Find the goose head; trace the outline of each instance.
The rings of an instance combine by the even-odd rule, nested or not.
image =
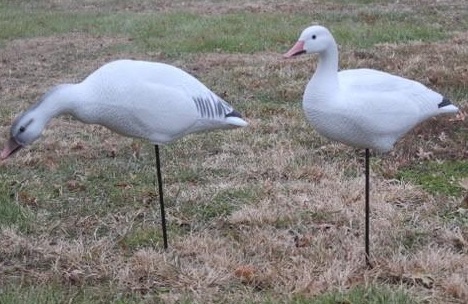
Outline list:
[[[332,35],[327,28],[318,25],[314,25],[307,28],[302,32],[297,42],[288,52],[283,55],[283,57],[288,58],[299,55],[304,54],[322,53],[327,51],[331,47],[336,44]]]
[[[40,99],[14,120],[10,129],[10,138],[0,154],[0,160],[6,159],[11,155],[18,151],[25,146],[31,144],[40,137],[46,125],[51,118],[63,113],[67,113],[69,109],[69,94],[74,85],[68,84],[62,84],[54,87],[46,92]]]
[[[5,159],[11,155],[18,151],[23,147],[28,145],[32,143],[40,137],[42,133],[44,126],[41,118],[35,116],[32,110],[26,112],[22,115],[17,118],[13,123],[10,130],[10,139],[9,139],[0,155],[0,159]]]

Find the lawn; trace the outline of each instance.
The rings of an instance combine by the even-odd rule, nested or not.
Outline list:
[[[0,1],[0,143],[6,142],[12,120],[55,84],[80,81],[99,66],[114,59],[129,58],[169,63],[190,72],[243,113],[249,124],[248,128],[191,135],[161,148],[168,222],[169,250],[163,250],[155,175],[153,147],[145,141],[122,137],[102,127],[83,124],[66,115],[52,120],[41,139],[0,164],[0,303],[318,303],[468,303],[468,145],[468,9],[464,0],[444,1],[337,1],[160,0]],[[364,256],[364,184],[362,151],[320,137],[306,121],[301,108],[302,93],[315,68],[317,57],[309,56],[286,60],[281,57],[296,41],[300,31],[312,23],[320,23],[331,29],[340,47],[340,68],[370,67],[417,80],[447,96],[462,109],[459,116],[432,118],[406,135],[390,154],[373,154],[371,161],[371,253],[374,268],[366,268]]]

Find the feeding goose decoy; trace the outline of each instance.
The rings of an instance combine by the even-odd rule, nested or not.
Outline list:
[[[365,149],[366,153],[365,164],[366,168],[365,173],[366,178],[365,195],[366,206],[365,239],[366,263],[370,266],[369,257],[369,148],[381,152],[387,152],[393,149],[394,144],[409,131],[424,120],[437,115],[458,112],[458,108],[448,99],[418,82],[373,69],[351,69],[338,72],[338,49],[334,38],[328,29],[322,26],[316,25],[307,28],[303,31],[295,45],[282,56],[286,58],[308,53],[316,53],[319,57],[316,70],[306,87],[303,97],[303,108],[306,117],[310,123],[319,134],[330,139],[355,147]]]
[[[167,144],[188,134],[219,129],[228,129],[247,126],[247,122],[243,120],[241,114],[194,77],[182,70],[169,64],[129,60],[117,60],[104,65],[91,74],[81,82],[76,84],[64,84],[53,87],[37,102],[31,106],[14,121],[11,127],[9,139],[0,155],[0,159],[5,159],[22,148],[32,143],[40,137],[48,122],[54,117],[64,114],[70,114],[84,123],[101,125],[121,135],[147,140],[155,146],[156,162],[161,213],[164,248],[168,248],[159,151],[159,145]]]

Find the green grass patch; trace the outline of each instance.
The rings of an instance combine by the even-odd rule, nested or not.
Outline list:
[[[144,228],[142,227],[136,227],[129,232],[120,242],[121,245],[132,250],[143,247],[156,247],[158,243],[162,243],[162,230],[160,225],[149,227]],[[172,228],[169,228],[170,233],[173,234],[174,232]]]
[[[404,253],[415,252],[428,243],[432,240],[432,236],[430,232],[418,230],[419,229],[411,229],[413,230],[408,230],[403,234],[399,235],[399,239],[394,244],[401,244],[403,248],[408,252]]]
[[[0,33],[0,41],[2,41],[19,38],[26,38],[40,36],[48,36],[73,32],[83,32],[93,34],[100,34],[129,33],[132,28],[135,24],[135,17],[130,14],[123,14],[117,13],[106,15],[95,13],[40,11],[22,11],[15,9],[3,9],[0,13],[0,25],[2,29]]]
[[[413,298],[408,292],[398,287],[394,288],[384,285],[373,285],[366,287],[360,286],[352,288],[344,292],[340,291],[326,293],[313,298],[302,296],[296,296],[287,302],[291,304],[333,304],[344,303],[348,304],[355,303],[378,304],[412,304],[421,303],[417,299]],[[274,304],[285,303],[284,301],[275,299],[270,299],[258,303],[267,304]],[[251,304],[255,302],[247,302]]]
[[[157,18],[148,19],[137,34],[137,41],[144,44],[145,49],[159,49],[171,55],[189,52],[193,53],[208,52],[248,53],[263,51],[276,51],[285,49],[293,44],[298,37],[300,32],[314,20],[323,20],[324,26],[331,22],[335,25],[330,27],[339,44],[363,48],[369,48],[378,43],[406,43],[412,41],[436,41],[447,37],[442,27],[436,25],[430,26],[413,18],[408,14],[400,14],[392,13],[375,15],[375,23],[370,24],[362,23],[359,14],[343,16],[342,14],[325,13],[318,17],[305,14],[298,14],[291,16],[280,14],[256,14],[244,13],[210,16],[203,16],[187,13],[182,13],[164,15]],[[179,22],[183,18],[185,22]],[[392,31],[387,30],[392,27]]]
[[[408,304],[419,303],[415,299],[410,296],[407,292],[400,288],[391,288],[387,286],[380,286],[374,285],[366,288],[361,286],[356,287],[344,293],[336,292],[338,293],[329,293],[318,297],[312,301],[297,302],[297,304],[307,303],[314,304],[324,304],[347,303],[356,303],[379,304],[387,304],[391,303],[398,304]]]
[[[289,42],[284,35],[285,30],[292,30],[300,26],[300,22],[291,20],[291,18],[280,14],[260,14],[240,13],[224,15],[204,16],[188,13],[174,13],[152,18],[148,18],[137,35],[138,40],[144,44],[145,49],[160,49],[169,54],[210,52],[247,53],[276,49],[276,45]],[[181,18],[185,22],[180,22]]]
[[[402,22],[388,21],[373,25],[359,26],[354,26],[347,24],[333,28],[333,33],[339,44],[349,47],[370,48],[376,44],[385,43],[393,43],[402,44],[414,41],[436,41],[445,38],[445,34],[444,31],[437,27],[429,27],[421,25],[413,25],[409,22]],[[387,30],[392,27],[392,31]]]
[[[443,221],[445,223],[453,227],[460,226],[461,230],[465,231],[468,230],[468,211],[464,208],[459,208],[455,210],[452,206],[445,204],[442,202],[443,207],[441,209],[438,215]]]
[[[186,53],[222,52],[233,53],[248,53],[264,51],[282,51],[295,42],[300,32],[314,20],[320,20],[325,25],[332,23],[331,29],[339,44],[367,48],[379,43],[405,43],[416,40],[431,41],[445,38],[446,34],[440,26],[421,22],[407,13],[367,13],[373,21],[371,24],[361,22],[362,16],[358,12],[348,15],[326,12],[318,16],[312,16],[308,14],[252,13],[245,12],[220,15],[203,15],[185,12],[158,13],[146,14],[128,13],[79,12],[32,10],[23,10],[6,5],[0,12],[0,42],[12,39],[80,32],[95,35],[118,35],[131,37],[138,48],[145,51],[161,51],[170,57]]]
[[[213,194],[213,196],[208,199],[202,199],[198,200],[195,198],[189,202],[185,202],[181,208],[181,212],[190,219],[206,222],[218,217],[222,217],[230,214],[245,204],[249,204],[260,196],[261,196],[260,191],[257,187],[249,186],[245,186],[240,188],[220,190]]]
[[[21,200],[13,199],[16,197],[21,196],[21,190],[17,190],[20,187],[10,186],[6,183],[2,183],[0,186],[0,225],[5,227],[12,226],[18,227],[19,231],[26,233],[31,230],[31,221],[33,220],[34,216],[30,209],[26,206],[21,206]]]
[[[422,186],[424,189],[432,194],[441,194],[451,196],[457,196],[461,195],[463,188],[459,185],[459,181],[463,178],[468,177],[468,162],[464,161],[454,161],[438,162],[432,161],[425,163],[421,163],[401,170],[397,175],[398,178],[405,181],[410,181]]]
[[[0,288],[0,303],[5,304],[15,304],[19,303],[26,304],[48,304],[71,303],[77,304],[94,303],[107,303],[124,304],[140,303],[142,302],[132,295],[126,295],[119,293],[112,292],[109,287],[105,286],[93,287],[77,287],[69,286],[65,288],[62,286],[53,284],[32,286],[23,286],[19,285],[5,285]]]
[[[17,286],[8,285],[0,288],[0,303],[5,304],[21,303],[28,304],[38,304],[45,303],[49,304],[62,303],[114,303],[118,304],[123,303],[141,303],[141,298],[132,294],[112,293],[109,287],[103,286],[98,288],[84,287],[75,287],[71,286],[65,289],[57,285]],[[368,287],[356,287],[344,292],[331,292],[312,298],[301,296],[297,296],[286,302],[293,304],[325,304],[348,303],[387,304],[415,304],[421,302],[410,296],[407,292],[400,288],[391,288],[387,286],[372,285]],[[270,297],[266,297],[266,299],[260,302],[247,301],[243,303],[251,303],[274,304],[285,303],[285,299],[281,299]],[[182,299],[181,303],[193,303],[188,294],[187,297]],[[146,299],[158,300],[158,296],[149,294]]]

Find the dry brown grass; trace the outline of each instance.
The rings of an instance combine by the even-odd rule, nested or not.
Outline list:
[[[428,303],[466,303],[468,299],[468,227],[444,216],[462,217],[467,214],[461,198],[431,195],[417,185],[394,180],[398,169],[425,159],[466,159],[467,137],[459,131],[468,129],[464,117],[432,120],[419,127],[398,144],[394,152],[374,159],[371,196],[372,206],[371,251],[374,269],[365,268],[363,249],[363,194],[362,157],[354,149],[320,138],[306,123],[299,104],[304,86],[314,67],[314,60],[308,58],[285,62],[279,55],[283,50],[277,53],[186,55],[172,63],[190,71],[242,110],[250,123],[249,128],[220,134],[190,136],[165,149],[166,192],[169,199],[170,247],[168,251],[148,246],[130,247],[124,239],[134,231],[154,228],[157,213],[149,203],[154,197],[151,187],[152,157],[150,148],[140,142],[120,137],[96,126],[86,126],[68,118],[54,119],[41,141],[0,166],[6,173],[30,166],[29,172],[15,175],[26,180],[12,198],[36,213],[35,231],[25,234],[15,227],[2,227],[0,234],[0,287],[14,281],[26,285],[48,285],[94,287],[105,286],[115,293],[133,294],[147,300],[177,303],[188,299],[192,303],[263,301],[267,295],[286,302],[297,295],[312,297],[331,291],[344,291],[356,286],[383,284],[400,287]],[[108,53],[109,47],[126,41],[125,37],[92,37],[81,33],[56,37],[22,39],[7,43],[0,55],[0,80],[2,111],[1,133],[6,136],[12,118],[51,85],[80,79],[101,64],[114,58],[126,57],[159,60],[158,55],[119,52]],[[438,43],[382,44],[368,50],[342,50],[341,67],[372,67],[410,77],[451,95],[450,87],[462,90],[463,99],[454,101],[468,113],[467,85],[468,34],[461,31]],[[152,1],[133,2],[111,1],[115,6],[110,7],[97,0],[85,2],[84,9],[147,10],[186,10],[216,14],[245,10],[258,11],[288,10],[292,13],[310,8],[309,1],[284,2],[270,1],[238,1],[234,3],[211,1],[163,1],[155,5]],[[117,205],[106,215],[82,207],[97,201],[88,191],[87,179],[94,174],[106,176],[107,170],[113,170],[113,187],[131,206]],[[253,189],[255,194],[233,199],[236,207],[226,214],[202,221],[189,217],[184,210],[212,201],[218,193],[233,189]],[[116,169],[133,162],[145,164],[147,186],[139,186],[132,172],[119,173]],[[53,171],[64,167],[64,161],[74,168],[72,174],[55,180],[56,185],[45,185],[43,175],[34,172]],[[179,182],[175,175],[181,168],[211,173],[188,182]],[[57,201],[78,206],[83,212],[63,211],[63,217],[52,215]],[[41,1],[45,7],[75,9],[77,1]],[[431,5],[433,1],[401,1],[396,6],[410,11],[421,5]],[[272,99],[285,102],[269,104],[255,98],[257,90],[266,91]],[[314,2],[323,10],[343,9],[343,4]],[[34,188],[43,188],[59,196],[36,196]],[[462,6],[464,1],[457,1],[444,8]],[[2,182],[9,183],[8,176],[2,176]],[[107,164],[101,169],[94,163]]]

